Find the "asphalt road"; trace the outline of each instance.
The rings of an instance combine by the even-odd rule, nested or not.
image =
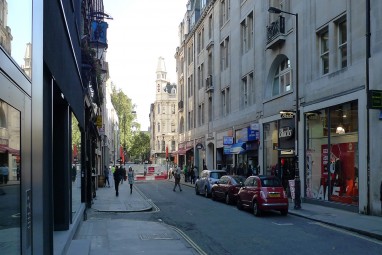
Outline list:
[[[179,229],[184,233],[208,255],[236,255],[261,254],[274,255],[285,254],[324,255],[382,254],[382,242],[339,229],[335,228],[303,218],[291,215],[281,216],[279,212],[266,213],[260,217],[255,217],[250,211],[240,211],[234,206],[229,206],[222,202],[216,202],[201,196],[197,196],[193,188],[182,185],[183,192],[172,192],[173,183],[166,181],[153,181],[149,182],[135,182],[136,187],[155,205],[152,212],[121,214],[111,214],[103,215],[99,212],[98,217],[126,218],[139,220],[162,221]]]

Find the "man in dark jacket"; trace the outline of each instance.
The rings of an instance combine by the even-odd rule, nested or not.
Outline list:
[[[115,189],[116,192],[116,196],[120,195],[119,194],[119,185],[121,181],[121,179],[123,175],[122,168],[117,166],[115,172],[113,173]]]

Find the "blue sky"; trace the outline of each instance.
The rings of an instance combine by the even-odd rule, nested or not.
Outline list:
[[[179,25],[182,21],[186,11],[186,6],[187,0],[104,0],[104,11],[113,17],[113,20],[106,20],[109,24],[108,33],[108,39],[107,60],[109,64],[110,75],[113,82],[117,87],[122,89],[127,96],[131,98],[133,103],[137,105],[136,109],[137,113],[138,121],[141,125],[141,130],[147,130],[149,125],[150,104],[155,102],[155,85],[157,61],[160,56],[164,57],[167,71],[167,76],[171,83],[176,81],[176,65],[174,57],[177,45],[179,47],[178,29]]]

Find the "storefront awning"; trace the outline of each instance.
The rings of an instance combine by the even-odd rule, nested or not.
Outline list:
[[[0,153],[8,153],[16,156],[19,155],[20,155],[20,154],[19,150],[14,149],[9,147],[5,145],[0,145]]]
[[[193,148],[189,148],[185,149],[179,149],[177,152],[178,155],[186,155],[186,152],[192,149]]]
[[[239,143],[233,144],[230,149],[230,153],[233,154],[240,154],[245,152],[246,150],[246,144],[245,142],[241,142]]]

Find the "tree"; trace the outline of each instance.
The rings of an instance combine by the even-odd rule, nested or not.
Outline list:
[[[135,159],[139,159],[139,161],[143,162],[148,159],[148,158],[150,154],[150,137],[148,133],[146,132],[138,132],[133,137],[133,141],[132,146],[130,151],[130,155]]]
[[[72,149],[74,152],[74,148],[80,149],[78,148],[82,147],[80,146],[81,142],[81,132],[80,132],[78,123],[77,119],[76,119],[74,114],[72,114]]]
[[[117,114],[119,121],[120,143],[124,148],[126,152],[130,151],[132,147],[133,139],[132,126],[139,132],[140,128],[140,123],[135,122],[136,116],[133,110],[135,106],[132,104],[132,100],[120,89],[117,90],[113,83],[111,87],[112,88],[111,101]]]

